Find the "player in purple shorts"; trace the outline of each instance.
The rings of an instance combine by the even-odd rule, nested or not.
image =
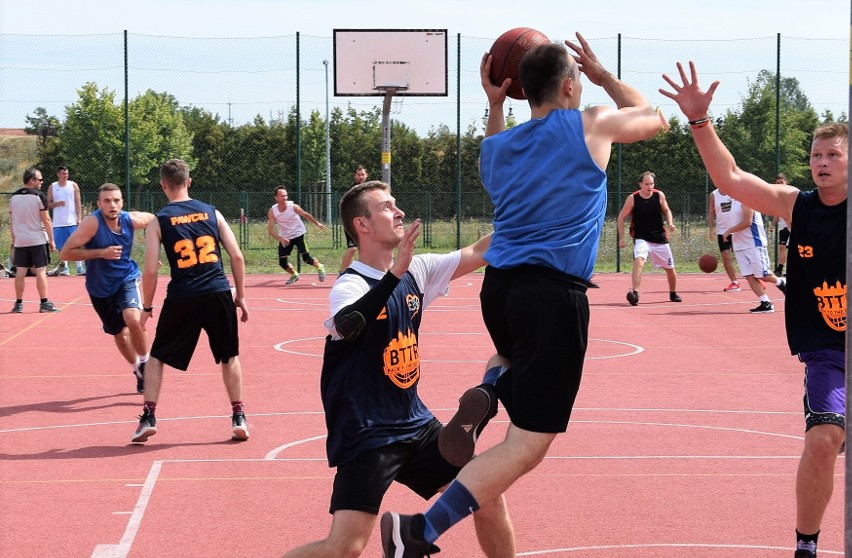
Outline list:
[[[732,197],[762,213],[779,217],[789,225],[790,232],[786,282],[781,278],[779,286],[785,293],[785,325],[790,351],[805,363],[805,399],[806,425],[805,443],[796,478],[797,509],[795,558],[816,558],[818,537],[823,517],[833,491],[835,464],[845,440],[845,337],[847,324],[846,231],[848,185],[848,125],[844,123],[823,124],[814,131],[810,154],[810,170],[816,189],[806,193],[788,184],[770,184],[738,167],[733,157],[715,132],[707,111],[719,82],[712,83],[706,92],[700,89],[694,64],[690,62],[690,77],[679,62],[678,67],[682,85],[663,75],[675,93],[659,90],[662,94],[676,101],[691,125],[694,140],[712,181]]]

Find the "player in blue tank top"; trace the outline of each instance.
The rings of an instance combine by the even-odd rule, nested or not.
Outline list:
[[[472,455],[477,434],[491,412],[492,399],[499,398],[512,421],[504,441],[466,464],[456,479],[425,514],[412,516],[389,512],[381,519],[385,554],[420,556],[420,551],[479,506],[493,502],[521,476],[541,463],[556,435],[566,429],[580,381],[588,338],[589,309],[586,293],[593,270],[606,204],[606,169],[613,142],[628,143],[650,138],[666,124],[641,94],[604,69],[583,37],[578,34],[579,45],[566,41],[574,55],[557,43],[538,46],[525,55],[520,64],[520,79],[531,108],[531,120],[505,132],[503,106],[511,79],[497,87],[489,81],[491,55],[482,57],[481,82],[488,97],[490,112],[480,156],[480,170],[484,186],[495,207],[493,240],[485,256],[488,263],[480,296],[484,321],[498,352],[506,361],[487,370],[483,385],[468,390],[461,398],[459,411],[442,432],[442,452],[451,462],[464,464]],[[619,108],[596,106],[581,111],[582,71],[593,85],[602,87]]]
[[[123,211],[123,201],[121,189],[116,184],[106,183],[99,188],[96,210],[82,220],[63,246],[59,256],[64,260],[87,261],[86,287],[92,303],[102,322],[104,332],[113,336],[121,354],[133,367],[137,392],[142,393],[144,389],[144,374],[148,356],[147,335],[141,323],[141,297],[139,289],[140,269],[131,256],[135,230],[143,230],[154,217],[151,213],[135,211]]]
[[[155,413],[161,385],[164,364],[186,371],[194,353],[201,331],[205,331],[215,363],[221,364],[222,375],[232,406],[231,439],[246,441],[249,437],[243,402],[242,371],[239,356],[237,308],[241,310],[241,321],[248,321],[248,311],[245,301],[245,261],[234,235],[221,213],[212,206],[189,197],[190,178],[187,163],[174,158],[160,167],[160,183],[169,202],[150,223],[146,231],[146,251],[143,275],[143,327],[154,311],[153,303],[157,288],[160,247],[162,243],[171,271],[171,278],[151,349],[151,357],[146,372],[143,412],[131,442],[142,443],[158,432]],[[234,285],[233,297],[222,263],[222,248],[229,254]]]
[[[694,63],[690,62],[690,76],[678,62],[681,85],[668,76],[662,76],[675,92],[659,91],[677,103],[691,125],[694,140],[712,181],[729,195],[755,210],[784,219],[790,229],[787,278],[777,280],[785,294],[785,326],[790,349],[805,365],[805,431],[804,448],[796,477],[796,558],[815,558],[821,523],[833,491],[836,459],[845,444],[847,315],[848,301],[846,269],[847,263],[848,123],[824,123],[814,131],[810,154],[810,171],[816,190],[805,193],[788,184],[771,184],[739,168],[730,152],[719,138],[708,115],[709,106],[719,81],[712,83],[706,92],[700,89]]]

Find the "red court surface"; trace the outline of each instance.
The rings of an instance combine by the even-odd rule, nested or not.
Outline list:
[[[0,524],[1,557],[271,557],[326,535],[331,521],[327,511],[333,475],[324,459],[325,428],[318,389],[329,285],[306,273],[298,284],[285,288],[283,276],[248,276],[249,322],[241,328],[241,348],[250,441],[230,442],[230,404],[204,338],[187,373],[167,369],[157,413],[160,432],[144,445],[129,444],[142,404],[129,368],[99,325],[79,277],[50,278],[50,295],[63,312],[38,314],[33,279],[28,279],[24,315],[12,315],[13,281],[0,281]],[[757,299],[751,292],[723,293],[723,274],[680,276],[681,305],[668,302],[664,274],[646,272],[639,307],[629,307],[624,297],[630,281],[627,274],[596,275],[601,288],[588,291],[592,307],[591,339],[584,379],[568,432],[558,437],[544,463],[506,492],[521,556],[605,558],[720,557],[782,558],[792,555],[795,512],[794,481],[802,444],[802,367],[786,348],[780,292],[771,287],[778,311],[770,315],[750,315]],[[438,299],[424,315],[420,349],[423,362],[420,394],[440,419],[448,420],[462,391],[478,382],[492,347],[480,318],[478,296],[481,274],[455,281],[447,298]],[[820,556],[843,555],[843,461],[841,457],[836,470],[837,488],[822,528]],[[470,518],[439,539],[443,557],[481,557]],[[427,505],[398,484],[389,491],[384,508],[404,512],[423,511]],[[502,410],[481,436],[480,449],[496,444],[506,432],[506,415]],[[377,526],[364,557],[381,556]]]

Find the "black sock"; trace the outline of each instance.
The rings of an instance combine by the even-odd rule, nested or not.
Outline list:
[[[48,298],[41,298],[40,301],[42,304],[47,302],[48,300]]]
[[[809,535],[803,534],[796,530],[797,546],[797,550],[805,550],[811,553],[816,558],[817,543],[819,531],[814,534]]]
[[[22,299],[16,299],[16,304],[22,304]]]

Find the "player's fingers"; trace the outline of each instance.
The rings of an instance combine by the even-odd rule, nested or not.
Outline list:
[[[677,92],[682,88],[666,74],[662,75],[663,79]]]
[[[716,80],[711,84],[706,93],[708,95],[712,97],[716,89],[719,85],[720,81]]]
[[[685,71],[681,62],[677,62],[677,66],[681,79],[682,83],[684,87],[688,85],[690,83],[686,75]]]
[[[491,60],[491,55],[488,51],[483,55],[480,66],[481,72],[490,72]]]

